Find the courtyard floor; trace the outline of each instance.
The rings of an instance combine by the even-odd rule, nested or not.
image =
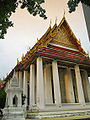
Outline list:
[[[39,119],[25,119],[28,120],[90,120],[90,115],[86,115],[82,116],[78,116],[66,117],[55,118],[51,118]]]

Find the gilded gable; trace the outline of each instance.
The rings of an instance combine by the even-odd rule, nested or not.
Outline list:
[[[57,28],[56,36],[52,39],[51,43],[57,44],[68,47],[76,49],[78,49],[74,42],[72,40],[72,36],[70,39],[70,36],[64,26],[62,24],[62,26]]]

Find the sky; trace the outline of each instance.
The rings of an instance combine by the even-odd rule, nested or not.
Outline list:
[[[12,20],[14,24],[14,27],[9,28],[6,35],[5,34],[5,39],[0,39],[0,78],[6,77],[7,72],[9,74],[10,72],[14,67],[17,63],[17,57],[20,61],[23,53],[25,54],[29,48],[30,47],[31,49],[36,42],[37,42],[37,38],[40,39],[44,33],[45,33],[48,28],[50,24],[50,20],[52,21],[52,25],[51,26],[53,27],[56,18],[57,16],[57,23],[58,25],[63,17],[64,11],[65,8],[66,13],[65,15],[66,19],[70,26],[73,32],[79,41],[79,38],[83,47],[85,51],[89,51],[90,54],[90,43],[88,37],[86,25],[82,8],[82,5],[80,4],[75,12],[70,14],[68,11],[69,11],[68,7],[67,6],[67,1],[69,0],[45,0],[45,3],[41,6],[46,9],[46,14],[48,18],[49,19],[45,20],[44,19],[39,17],[39,16],[34,17],[28,13],[29,12],[25,9],[23,10],[19,8],[16,11],[14,15],[13,13],[10,19],[11,20]]]

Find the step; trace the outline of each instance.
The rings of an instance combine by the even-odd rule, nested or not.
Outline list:
[[[34,112],[36,113],[32,112],[28,112],[26,116],[28,116],[26,118],[38,119],[45,118],[51,118],[64,117],[77,116],[78,116],[82,115],[80,116],[85,115],[90,115],[90,110],[74,110],[72,111],[54,111],[48,112],[50,111],[43,112],[39,111],[41,112]]]

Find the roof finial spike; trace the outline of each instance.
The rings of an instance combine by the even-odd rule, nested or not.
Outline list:
[[[81,46],[81,42],[79,38],[79,43]]]
[[[24,57],[24,55],[23,53],[21,58],[22,58],[23,61]]]
[[[31,50],[30,46],[29,48],[29,52]]]
[[[17,64],[19,64],[19,61],[17,57]]]
[[[37,37],[37,43],[39,41]]]
[[[57,23],[57,18],[56,16],[55,23],[56,25]]]
[[[51,19],[50,18],[50,28],[52,23]]]
[[[89,51],[87,51],[88,57],[89,55]]]
[[[64,8],[64,13],[63,17],[65,18],[65,13],[66,13]]]
[[[87,51],[86,56],[89,57],[89,51]]]

